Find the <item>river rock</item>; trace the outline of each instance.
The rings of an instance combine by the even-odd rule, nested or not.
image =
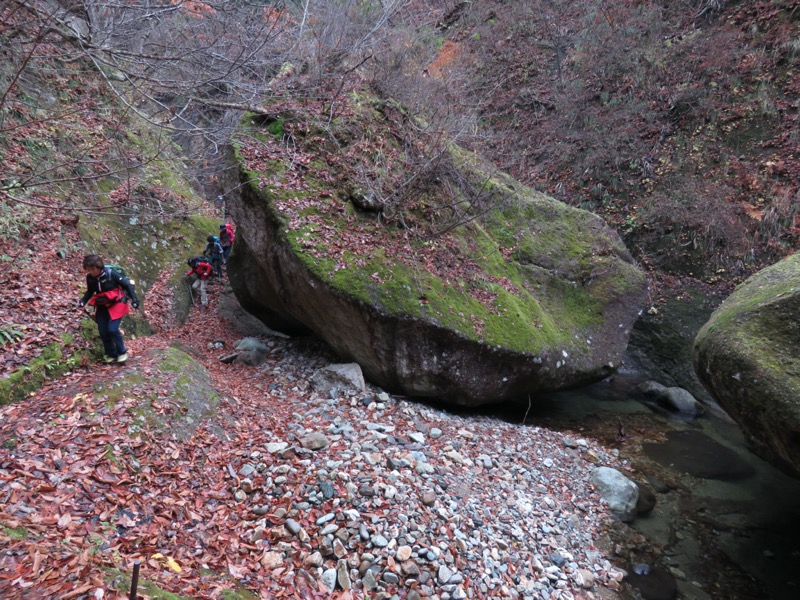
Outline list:
[[[703,408],[689,391],[679,387],[670,387],[665,389],[662,393],[658,395],[657,401],[664,406],[672,410],[695,415],[703,413]]]
[[[285,170],[258,177],[264,163],[240,154],[240,184],[230,196],[230,209],[238,226],[235,251],[228,262],[229,281],[242,306],[274,329],[293,334],[315,333],[343,359],[359,363],[367,380],[391,392],[412,397],[427,397],[466,406],[497,403],[534,392],[559,390],[601,380],[619,368],[631,329],[645,301],[646,281],[618,236],[599,216],[566,205],[525,186],[460,149],[445,158],[462,182],[479,181],[481,196],[493,209],[428,239],[419,234],[398,239],[397,229],[360,212],[345,189],[321,195],[307,193],[318,185],[329,189],[341,170],[320,160],[303,176],[301,189]],[[387,125],[378,115],[353,115],[352,127],[363,128],[366,117],[375,136]],[[348,151],[344,138],[330,150],[333,159]],[[443,202],[448,186],[427,192]],[[305,141],[298,133],[294,139],[301,152]],[[416,227],[433,228],[432,222],[418,221]],[[314,136],[315,151],[320,153],[319,136]]]
[[[696,415],[705,412],[702,406],[689,391],[679,387],[667,387],[653,381],[647,381],[637,386],[637,391],[648,397],[652,398],[661,405],[671,410]]]
[[[637,503],[639,492],[637,484],[626,477],[618,470],[608,467],[599,467],[593,471],[592,480],[604,502],[608,504],[610,510],[621,520],[625,522],[631,521],[637,516]]]
[[[315,372],[311,379],[311,385],[317,391],[327,396],[331,395],[335,392],[339,392],[352,395],[366,392],[366,386],[360,366],[355,363],[349,363],[347,364],[337,364],[329,365]]]
[[[270,352],[270,348],[265,344],[255,338],[247,337],[248,338],[243,338],[234,342],[233,345],[235,349],[241,352],[250,351],[255,351],[263,354],[267,354]]]
[[[265,355],[261,352],[257,350],[247,350],[238,354],[233,361],[234,364],[249,366],[258,366],[262,364],[266,361]]]
[[[636,482],[638,489],[638,496],[636,506],[637,515],[642,516],[650,513],[654,508],[656,504],[656,497],[654,492],[647,484],[640,482]]]
[[[759,272],[740,285],[718,308],[697,335],[694,350],[694,365],[699,377],[717,400],[742,428],[754,452],[793,476],[800,478],[800,252]]]

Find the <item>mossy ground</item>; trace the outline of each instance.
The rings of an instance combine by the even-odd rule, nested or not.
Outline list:
[[[190,170],[180,148],[159,128],[120,105],[101,77],[97,78],[94,65],[83,59],[65,63],[45,52],[34,59],[43,63],[30,72],[31,78],[20,78],[5,100],[9,109],[19,103],[30,108],[31,112],[6,111],[10,127],[23,132],[18,146],[16,136],[0,134],[0,147],[17,158],[8,165],[20,166],[25,172],[24,177],[9,170],[7,177],[36,184],[16,190],[14,195],[32,201],[32,205],[3,202],[0,206],[0,229],[10,241],[43,228],[47,233],[47,247],[26,249],[29,256],[58,251],[64,261],[79,262],[83,254],[98,253],[108,262],[123,265],[135,281],[142,303],[161,301],[147,296],[151,286],[165,270],[171,270],[174,289],[183,293],[181,278],[187,257],[201,253],[208,235],[217,233],[220,219],[192,186]],[[85,318],[81,336],[92,344],[52,344],[45,349],[32,344],[28,347],[45,353],[0,381],[0,402],[18,400],[41,386],[47,377],[58,375],[81,363],[103,356],[95,325]],[[126,339],[154,332],[143,312],[133,312],[123,322]],[[0,260],[23,272],[28,256],[0,253]],[[76,298],[83,292],[82,277],[76,276],[72,292]],[[84,113],[90,99],[91,106],[105,107],[95,112]],[[82,109],[63,111],[57,108],[62,104]],[[51,210],[30,208],[38,204],[55,207]],[[179,304],[187,314],[189,301]],[[12,77],[2,67],[0,77]],[[91,160],[86,160],[87,148],[91,148]]]
[[[123,397],[133,396],[138,399],[134,411],[137,421],[137,428],[151,432],[156,432],[165,437],[184,439],[204,420],[213,417],[219,398],[204,368],[187,353],[174,346],[161,351],[152,359],[158,365],[156,371],[146,378],[137,371],[126,372],[112,382],[99,384],[96,388],[96,393],[103,395],[108,406],[113,406]]]
[[[95,217],[79,224],[79,230],[87,246],[87,252],[100,254],[106,262],[119,264],[125,267],[128,276],[136,282],[137,293],[145,297],[148,289],[163,270],[172,268],[175,272],[174,281],[184,272],[187,259],[202,253],[208,235],[217,235],[220,219],[212,216],[197,215],[166,221],[141,221],[133,218],[107,215]]]
[[[19,540],[23,539],[29,535],[28,530],[24,527],[19,526],[15,527],[10,527],[4,524],[0,523],[0,530],[2,530],[5,535],[14,539]]]
[[[86,351],[73,349],[73,336],[63,333],[61,341],[52,343],[45,348],[41,355],[31,360],[26,366],[11,373],[9,377],[0,380],[0,404],[4,404],[22,399],[39,388],[47,379],[56,377],[78,366],[86,355]]]

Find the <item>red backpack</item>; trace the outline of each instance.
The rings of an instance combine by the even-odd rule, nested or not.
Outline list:
[[[225,227],[225,231],[227,235],[226,244],[227,245],[232,245],[234,240],[234,232],[233,227],[231,223],[226,223]]]

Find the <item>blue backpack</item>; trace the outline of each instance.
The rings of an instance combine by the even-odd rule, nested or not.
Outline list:
[[[222,258],[223,254],[223,250],[218,238],[215,236],[209,236],[209,240],[204,252],[204,254],[208,254],[212,258]]]

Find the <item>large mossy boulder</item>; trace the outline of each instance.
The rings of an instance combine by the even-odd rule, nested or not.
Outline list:
[[[756,274],[739,286],[718,308],[699,332],[694,345],[694,365],[700,379],[722,406],[741,426],[756,453],[796,477],[800,477],[800,252]]]
[[[347,185],[336,170],[345,170],[338,156],[349,151],[341,135],[334,153],[313,152],[297,134],[294,163],[303,168],[298,172],[271,158],[280,150],[265,133],[259,145],[243,143],[237,154],[241,175],[230,207],[239,228],[228,271],[232,287],[243,306],[275,330],[294,334],[311,332],[327,342],[345,360],[359,363],[367,379],[395,393],[473,406],[590,383],[610,375],[618,366],[644,299],[647,284],[617,235],[596,215],[566,206],[480,163],[474,155],[453,148],[447,156],[449,169],[480,190],[481,210],[454,224],[430,226],[434,208],[467,200],[449,197],[432,183],[399,220],[389,221]],[[356,140],[353,130],[380,132],[380,118],[361,114],[338,126]],[[371,145],[387,153],[388,142]]]

